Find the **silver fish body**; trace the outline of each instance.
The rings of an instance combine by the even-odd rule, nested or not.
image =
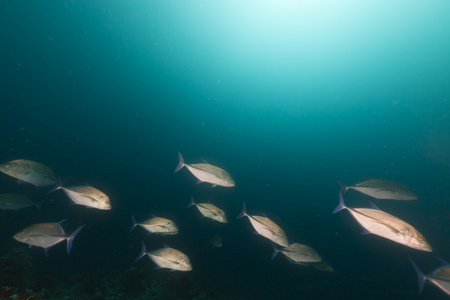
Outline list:
[[[287,258],[293,262],[307,262],[309,263],[314,262],[318,262],[322,261],[322,257],[318,254],[316,250],[309,246],[301,244],[295,243],[294,243],[282,249],[278,250],[280,252],[286,256]]]
[[[194,205],[198,208],[202,215],[213,220],[223,223],[227,223],[227,217],[224,211],[214,205],[210,203],[195,203],[193,198],[191,198],[191,203],[187,206],[189,207],[193,205]]]
[[[210,164],[206,163],[202,163],[189,165],[190,164],[185,164],[181,153],[177,153],[179,154],[179,163],[177,167],[174,172],[178,172],[182,167],[186,167],[198,180],[200,184],[200,182],[205,182],[210,183],[214,186],[216,185],[226,187],[234,187],[235,183],[229,174],[224,170],[220,168]]]
[[[178,228],[176,224],[171,220],[164,218],[158,217],[154,217],[140,223],[136,223],[133,217],[133,228],[138,225],[142,227],[149,232],[152,233],[163,235],[174,235],[178,233]]]
[[[376,199],[404,200],[417,200],[417,195],[405,186],[400,184],[396,182],[380,179],[371,179],[363,182],[359,183],[354,186],[347,186],[343,183],[339,182],[343,188],[343,194],[349,189],[353,189],[369,196]]]
[[[32,206],[33,206],[37,205],[30,198],[24,195],[19,194],[15,194],[9,193],[11,194],[1,194],[0,197],[0,209],[3,210],[15,210],[15,211]]]
[[[67,240],[67,251],[69,254],[72,244],[73,240],[78,233],[83,227],[84,225],[81,226],[70,235],[67,235],[61,225],[62,221],[58,223],[40,223],[28,226],[14,235],[13,238],[18,241],[27,244],[31,246],[37,246],[45,249],[46,253],[49,248],[63,241]]]
[[[367,233],[371,233],[404,245],[422,251],[431,252],[432,248],[423,236],[414,227],[400,219],[376,208],[350,208],[345,205],[343,199],[341,190],[339,193],[340,199],[340,203],[333,213],[335,213],[342,209],[347,209],[350,213],[366,231]]]
[[[243,216],[247,216],[256,232],[261,235],[275,243],[283,247],[288,247],[289,243],[286,235],[284,231],[275,223],[268,218],[263,216],[254,216],[246,214],[246,207],[244,202],[243,206],[243,210],[240,215],[237,216],[237,218],[242,218]]]
[[[146,250],[144,243],[142,243],[142,250],[140,254],[135,261],[135,262],[142,258],[142,257],[146,255],[160,268],[167,268],[172,270],[185,271],[192,271],[192,265],[187,255],[178,250],[171,248],[167,246],[163,248],[148,252]]]
[[[63,187],[59,179],[55,186],[47,193],[50,193],[59,189],[62,189],[71,200],[76,204],[94,208],[104,210],[111,210],[111,205],[109,197],[101,191],[91,186],[87,185],[83,186]]]
[[[20,159],[4,163],[0,165],[0,171],[10,176],[20,180],[31,184],[37,187],[44,187],[54,185],[56,181],[56,177],[52,170],[47,166],[41,163],[28,160]]]

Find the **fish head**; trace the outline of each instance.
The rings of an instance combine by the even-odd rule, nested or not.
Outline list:
[[[222,211],[219,211],[218,216],[218,221],[222,223],[226,223],[228,222],[226,214]]]
[[[415,249],[428,252],[432,252],[432,248],[428,242],[423,235],[416,231],[411,234],[411,237],[408,242],[408,246],[409,246]]]
[[[27,243],[31,236],[32,232],[29,228],[26,228],[16,233],[13,237],[16,240],[23,243]]]
[[[109,210],[111,209],[111,205],[109,197],[105,195],[100,195],[98,198],[98,202],[96,203],[96,207],[99,209],[105,210]]]
[[[7,162],[0,165],[0,171],[4,173],[13,177],[17,177],[19,175],[27,174],[27,169],[26,165],[23,160],[16,160],[8,162]]]
[[[231,176],[227,174],[227,176],[226,174],[224,178],[226,185],[226,186],[230,187],[234,187],[235,186],[235,182],[234,181],[231,177]]]
[[[178,233],[178,229],[177,225],[173,222],[171,221],[166,224],[166,228],[168,232]]]

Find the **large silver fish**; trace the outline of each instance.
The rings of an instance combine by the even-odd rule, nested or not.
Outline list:
[[[225,212],[214,205],[210,203],[195,203],[193,197],[191,197],[191,203],[186,207],[190,207],[194,205],[198,208],[202,215],[213,220],[223,223],[227,223],[227,218]]]
[[[352,208],[345,206],[341,190],[339,192],[340,203],[333,212],[334,213],[346,208],[351,214],[365,230],[363,233],[371,233],[415,249],[423,251],[431,252],[432,248],[426,240],[414,227],[394,216],[382,211],[372,203],[373,208]]]
[[[4,163],[0,165],[0,171],[10,176],[20,180],[31,184],[37,187],[42,187],[54,185],[56,181],[56,177],[52,170],[47,166],[41,163],[28,160],[20,159]]]
[[[229,174],[224,170],[220,168],[207,163],[191,164],[193,165],[185,164],[185,163],[181,154],[182,153],[178,153],[179,157],[179,163],[174,172],[178,172],[181,168],[185,167],[198,179],[198,183],[205,182],[212,183],[213,187],[217,185],[225,187],[234,187],[235,183]]]
[[[380,179],[370,179],[352,186],[347,186],[338,180],[338,182],[342,187],[342,193],[344,194],[349,189],[353,189],[369,196],[376,199],[404,200],[417,200],[417,195],[405,186],[400,184],[396,182]]]
[[[282,249],[278,249],[278,248],[274,246],[274,251],[272,257],[273,260],[279,251],[286,256],[289,260],[295,263],[300,262],[304,262],[308,263],[315,262],[319,262],[323,260],[316,250],[309,246],[297,243],[293,243],[288,246]]]
[[[33,206],[37,206],[37,203],[35,203],[28,197],[24,195],[11,193],[9,194],[1,194],[0,197],[0,209],[5,210],[15,210],[15,211],[28,207]]]
[[[142,243],[142,250],[135,262],[137,261],[147,254],[149,258],[153,260],[158,267],[159,268],[167,268],[172,270],[185,271],[192,271],[192,266],[188,256],[178,250],[166,246],[163,248],[155,250],[150,252],[146,252],[146,249],[144,243]]]
[[[277,244],[283,247],[288,247],[289,243],[286,235],[284,231],[275,223],[266,217],[264,216],[256,216],[248,215],[246,211],[246,206],[244,201],[243,206],[243,211],[236,218],[241,218],[247,216],[255,230],[259,234],[263,236]]]
[[[66,220],[63,220],[57,223],[40,223],[28,226],[14,235],[13,238],[18,241],[27,244],[31,246],[36,246],[44,248],[46,256],[48,255],[48,249],[53,246],[63,241],[67,240],[67,253],[70,254],[71,249],[73,241],[75,237],[80,231],[84,226],[84,225],[81,226],[68,236],[60,224]]]
[[[410,257],[409,259],[418,275],[419,279],[419,293],[422,292],[425,281],[428,280],[434,284],[438,287],[444,292],[448,295],[450,295],[450,266],[447,262],[443,261],[443,265],[432,272],[428,275],[423,273],[414,262]]]
[[[56,184],[47,194],[51,193],[61,188],[71,200],[76,204],[94,208],[104,210],[111,210],[111,205],[109,197],[101,191],[91,186],[87,185],[83,186],[63,187],[60,180],[59,178]]]
[[[162,235],[174,235],[178,233],[178,228],[176,224],[172,221],[168,219],[159,217],[156,217],[156,216],[145,221],[140,223],[137,223],[133,215],[132,217],[132,221],[133,223],[132,228],[130,231],[134,229],[138,225],[142,227],[146,230],[151,233],[154,233]]]

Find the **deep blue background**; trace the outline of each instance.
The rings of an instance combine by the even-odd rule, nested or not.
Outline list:
[[[128,269],[139,252],[142,238],[150,250],[160,247],[163,242],[188,254],[195,270],[179,277],[191,276],[194,280],[238,296],[262,299],[328,299],[333,294],[335,299],[418,299],[417,276],[406,257],[411,256],[426,273],[439,265],[432,255],[450,259],[448,236],[450,219],[441,208],[450,209],[450,100],[450,21],[450,5],[446,2],[401,1],[393,5],[390,1],[341,2],[338,8],[323,1],[240,2],[188,1],[45,1],[2,1],[0,5],[0,112],[1,162],[21,158],[44,162],[71,185],[87,182],[110,195],[113,209],[107,212],[72,206],[61,191],[48,196],[5,175],[0,176],[0,192],[27,192],[37,200],[46,199],[41,211],[0,212],[0,253],[20,245],[10,237],[26,225],[69,218],[68,231],[81,224],[88,224],[74,242],[72,256],[67,256],[62,245],[50,250],[48,259],[39,248],[30,250],[40,271],[55,277],[97,268],[103,271]],[[330,215],[338,203],[336,178],[350,185],[364,180],[364,176],[388,179],[407,185],[419,195],[418,202],[377,201],[378,206],[417,227],[434,248],[433,254],[418,252],[375,236],[360,236],[360,227],[346,212]],[[253,234],[248,219],[234,220],[245,200],[250,214],[265,213],[285,230],[290,240],[313,246],[337,271],[328,273],[289,264],[281,255],[271,262],[271,243]],[[211,188],[206,184],[197,185],[187,169],[173,175],[179,150],[188,164],[204,160],[228,170],[236,183],[236,188]],[[128,234],[132,213],[141,221],[153,214],[173,219],[181,229],[177,237],[147,237],[140,229]],[[194,208],[186,209],[191,194],[201,201],[210,200],[225,210],[230,221],[226,226],[203,219]],[[345,197],[350,206],[368,206],[367,197],[352,191]],[[444,299],[445,295],[435,287],[427,286],[421,299]],[[207,242],[216,232],[224,238],[223,248],[212,248]],[[151,262],[138,262],[138,266],[160,275]]]

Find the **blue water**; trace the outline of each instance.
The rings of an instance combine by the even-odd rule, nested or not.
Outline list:
[[[90,183],[111,197],[112,211],[101,211],[73,205],[61,191],[45,196],[45,192],[0,173],[0,193],[26,193],[37,201],[46,200],[39,211],[32,207],[18,212],[0,211],[0,266],[17,247],[23,257],[0,274],[0,286],[8,285],[44,293],[48,299],[153,299],[286,299],[443,299],[448,297],[436,287],[426,284],[422,296],[418,294],[417,276],[407,257],[413,258],[425,273],[441,265],[434,255],[450,261],[449,243],[450,177],[450,4],[446,1],[188,1],[1,1],[0,6],[0,114],[1,162],[24,158],[45,163],[70,185]],[[359,235],[361,228],[347,212],[331,213],[338,203],[338,179],[350,185],[362,181],[366,176],[397,181],[411,188],[420,198],[412,202],[377,200],[378,207],[412,224],[425,236],[434,249],[432,254],[414,250],[376,236]],[[334,274],[291,264],[281,255],[271,262],[272,246],[268,240],[254,234],[248,219],[236,219],[244,200],[250,214],[264,213],[284,229],[290,240],[314,247],[336,270]],[[26,248],[11,237],[22,228],[38,222],[56,222],[68,217],[67,231],[86,224],[74,242],[70,257],[62,244],[50,249],[48,259],[41,248]],[[144,240],[148,249],[158,249],[165,243],[188,254],[194,270],[186,273],[157,270],[149,259],[133,263]],[[180,150],[188,164],[204,160],[227,170],[237,183],[235,188],[212,187],[205,183],[196,185],[194,177],[186,169],[174,174]],[[181,229],[177,236],[147,236],[141,228],[129,233],[133,213],[139,221],[155,215],[173,219]],[[230,223],[221,225],[204,218],[193,208],[186,209],[192,195],[203,201],[209,200],[226,211]],[[348,206],[368,207],[367,197],[352,190],[345,195]],[[223,248],[213,248],[207,241],[216,233],[223,237]]]

